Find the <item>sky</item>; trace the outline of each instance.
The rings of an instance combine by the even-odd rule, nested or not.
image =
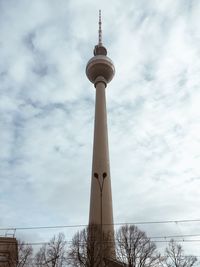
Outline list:
[[[137,225],[150,236],[183,235],[199,234],[199,236],[185,239],[200,239],[200,222],[175,223],[180,220],[200,219],[199,209],[200,203],[200,107],[200,73],[200,30],[199,26],[200,8],[200,0],[112,0],[108,1],[76,0],[31,0],[0,0],[0,212],[0,228],[19,227],[88,224],[88,218],[91,175],[95,90],[93,86],[86,78],[85,67],[92,54],[98,36],[98,9],[102,10],[103,43],[107,48],[109,57],[113,60],[116,70],[115,77],[106,89],[108,118],[110,156],[114,217],[115,223],[173,220],[174,223]],[[64,231],[68,240],[80,228],[58,229],[17,230],[16,236],[29,242],[47,241],[57,231]],[[199,255],[200,242],[181,242],[187,254]],[[11,231],[0,230],[2,235]]]

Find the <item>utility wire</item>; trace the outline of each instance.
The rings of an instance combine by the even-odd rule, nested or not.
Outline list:
[[[52,243],[50,241],[46,242],[48,241],[44,241],[42,242],[33,242],[23,243],[24,246],[35,246],[48,245]],[[185,243],[189,242],[191,243],[200,242],[200,239],[181,239],[179,240],[174,240],[175,242],[180,243]],[[149,238],[151,242],[158,243],[169,243],[172,241],[168,240],[154,240],[150,238]],[[0,241],[0,244],[12,245],[16,245],[16,243],[11,241],[12,242]],[[72,240],[68,240],[63,242],[66,244],[72,244],[73,242]],[[103,243],[114,243],[117,241],[103,241]],[[85,244],[87,242],[83,243],[85,242],[78,242],[81,244]],[[54,242],[55,245],[58,242]]]
[[[18,230],[29,230],[46,229],[54,229],[59,228],[57,229],[64,228],[73,228],[86,227],[89,225],[87,224],[73,224],[71,225],[64,225],[46,226],[39,226],[21,227],[8,227],[0,228],[0,231]],[[105,225],[113,225],[117,226],[124,225],[137,225],[154,224],[158,224],[181,223],[200,222],[200,219],[185,219],[183,220],[172,220],[154,221],[141,221],[120,223],[108,224],[102,224]]]
[[[200,234],[184,234],[186,235],[182,234],[184,235],[171,235],[155,236],[148,236],[149,239],[171,239],[178,238],[193,237],[200,237]],[[1,241],[0,239],[0,243],[5,243],[3,242],[7,243],[6,239],[5,241],[3,240]],[[6,236],[2,236],[3,238]],[[10,242],[13,243],[13,241]]]
[[[184,234],[180,235],[173,235],[159,236],[153,236],[148,238],[156,239],[160,239],[165,238],[169,239],[170,237],[170,239],[177,238],[192,237],[200,237],[200,234]]]

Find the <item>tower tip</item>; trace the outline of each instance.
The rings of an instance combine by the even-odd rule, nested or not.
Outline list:
[[[99,36],[98,45],[101,46],[102,46],[102,31],[101,24],[102,26],[101,17],[101,10],[99,10]]]
[[[99,10],[99,22],[98,37],[98,43],[95,47],[94,49],[94,53],[95,57],[97,55],[105,55],[105,56],[107,55],[107,51],[105,47],[103,46],[102,39],[102,26],[101,28],[102,24],[101,15],[101,10]]]

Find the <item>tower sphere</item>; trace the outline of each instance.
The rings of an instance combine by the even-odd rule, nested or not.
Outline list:
[[[101,10],[99,10],[99,35],[98,44],[95,46],[94,51],[94,57],[91,58],[87,64],[86,69],[86,74],[88,78],[95,86],[96,88],[96,82],[98,77],[100,77],[104,79],[105,85],[111,81],[115,73],[115,70],[114,65],[112,61],[108,56],[107,58],[107,51],[105,47],[104,47],[102,43],[101,16]]]
[[[93,83],[95,83],[96,78],[100,76],[101,76],[109,83],[112,79],[114,77],[115,71],[114,65],[111,59],[105,55],[95,55],[95,56],[91,58],[87,64],[86,69],[86,74],[89,80]]]

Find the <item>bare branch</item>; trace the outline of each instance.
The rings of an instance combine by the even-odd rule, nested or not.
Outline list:
[[[182,246],[179,244],[178,244],[172,239],[169,244],[165,251],[165,256],[163,259],[163,267],[190,267],[194,266],[197,261],[197,259],[196,257],[191,255],[187,256],[184,255],[184,252]]]

